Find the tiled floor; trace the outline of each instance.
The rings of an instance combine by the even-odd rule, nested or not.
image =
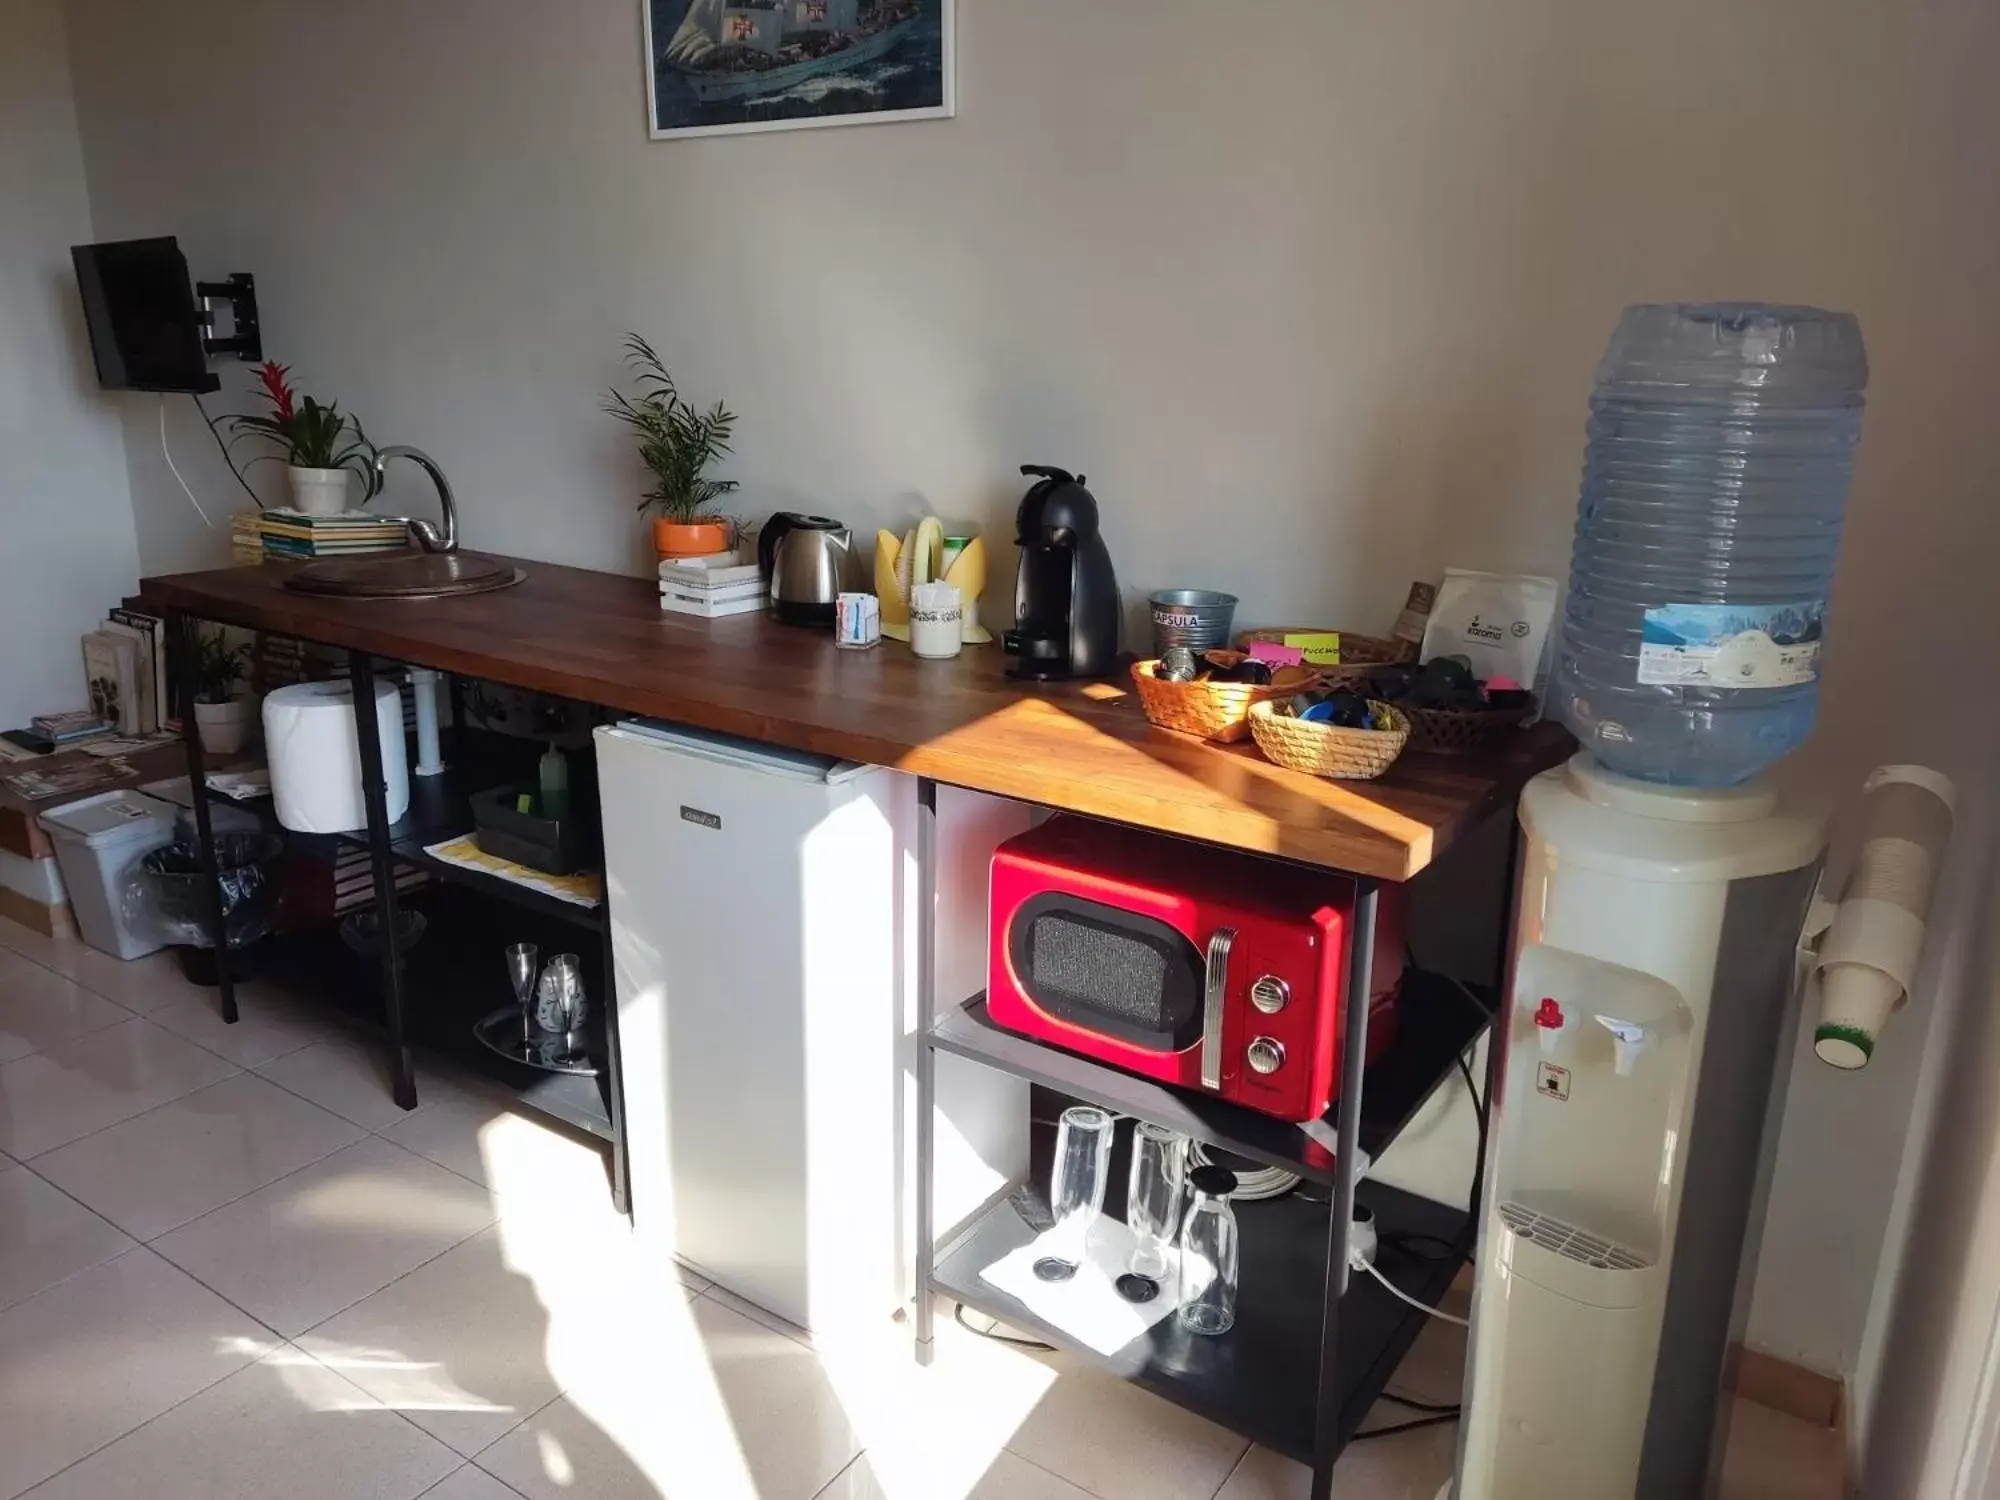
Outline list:
[[[389,1101],[377,1053],[315,1012],[253,987],[238,1027],[221,1026],[210,994],[184,985],[164,956],[127,964],[0,924],[0,1500],[226,1500],[282,1494],[289,1500],[753,1500],[1300,1500],[1306,1470],[1094,1369],[974,1337],[942,1319],[936,1364],[918,1372],[904,1332],[886,1323],[878,1340],[814,1350],[797,1331],[690,1274],[649,1276],[609,1201],[599,1150],[506,1109],[470,1080],[422,1075],[423,1108],[407,1116]],[[1821,1500],[1834,1494],[1829,1434],[1747,1407],[1731,1452],[1731,1495],[1768,1500]],[[1443,1426],[1352,1446],[1336,1472],[1340,1500],[1431,1500],[1452,1462],[1454,1428]],[[1456,1396],[1463,1336],[1431,1324],[1393,1388],[1432,1401]],[[1409,1416],[1385,1403],[1375,1421]]]

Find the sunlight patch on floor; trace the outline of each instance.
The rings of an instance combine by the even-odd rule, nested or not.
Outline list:
[[[508,1405],[494,1403],[460,1387],[442,1363],[411,1359],[396,1350],[364,1348],[314,1341],[311,1358],[366,1387],[376,1401],[398,1411],[434,1411],[505,1414],[514,1410]]]

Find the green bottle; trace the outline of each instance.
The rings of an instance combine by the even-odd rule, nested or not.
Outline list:
[[[560,820],[568,817],[569,801],[569,780],[567,760],[562,751],[551,743],[539,761],[539,814],[546,819]]]

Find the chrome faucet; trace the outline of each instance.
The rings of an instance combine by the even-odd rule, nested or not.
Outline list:
[[[457,551],[456,512],[453,494],[445,475],[433,459],[415,447],[399,445],[379,449],[373,462],[374,489],[379,493],[385,477],[385,468],[390,459],[400,457],[411,459],[427,472],[437,490],[442,520],[441,527],[425,519],[391,516],[383,519],[401,521],[423,550],[430,553],[451,553]]]

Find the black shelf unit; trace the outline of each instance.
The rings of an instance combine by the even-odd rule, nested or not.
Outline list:
[[[500,877],[450,863],[427,853],[427,848],[474,832],[474,824],[469,803],[470,795],[492,782],[448,768],[436,777],[411,777],[409,812],[389,828],[390,851],[397,861],[422,868],[433,877],[527,909],[546,917],[600,934],[608,929],[604,904],[588,908]],[[366,833],[341,836],[365,847]]]
[[[412,1044],[454,1059],[510,1090],[522,1104],[611,1142],[611,1186],[615,1205],[629,1214],[629,1164],[626,1147],[617,1010],[608,907],[585,908],[486,874],[434,859],[423,848],[472,831],[469,794],[477,789],[534,780],[536,743],[467,728],[459,680],[446,674],[454,710],[447,752],[454,768],[439,777],[410,777],[411,803],[403,818],[390,823],[375,692],[377,674],[399,664],[353,648],[345,653],[354,695],[356,741],[367,820],[365,829],[334,835],[301,835],[280,829],[270,797],[235,802],[208,789],[206,756],[191,714],[184,727],[195,832],[212,881],[217,879],[212,808],[218,802],[245,808],[286,839],[289,848],[322,853],[346,844],[369,853],[375,907],[390,924],[405,901],[424,906],[425,897],[397,892],[398,865],[422,867],[446,887],[486,902],[483,942],[447,963],[437,957],[449,945],[427,939],[402,960],[387,951],[372,960],[379,974],[379,1011],[372,1016],[385,1034],[392,1097],[406,1110],[418,1107]],[[500,958],[505,942],[529,939],[520,929],[528,921],[560,929],[541,945],[547,953],[576,950],[585,960],[587,991],[597,999],[598,1077],[552,1074],[511,1062],[481,1045],[468,1029],[474,1019],[513,1001]],[[197,623],[184,611],[167,611],[173,680],[192,681]],[[326,956],[327,963],[310,963],[290,976],[310,991],[326,993],[325,973],[354,974],[352,967]],[[219,1009],[225,1022],[236,1022],[239,1012],[231,965],[218,965]],[[516,911],[496,944],[490,914],[496,901]],[[210,944],[222,945],[220,885],[211,899]],[[586,764],[578,796],[594,796],[594,766]],[[321,940],[340,946],[333,928]]]
[[[1334,1463],[1420,1331],[1425,1314],[1347,1263],[1355,1205],[1371,1206],[1378,1219],[1377,1268],[1424,1307],[1436,1306],[1474,1246],[1478,1214],[1477,1183],[1468,1213],[1362,1181],[1370,1161],[1388,1148],[1428,1098],[1460,1072],[1467,1051],[1493,1023],[1491,997],[1417,970],[1405,976],[1394,1040],[1374,1068],[1366,1068],[1369,1006],[1347,1003],[1342,1022],[1342,1075],[1336,1104],[1311,1130],[1187,1090],[1168,1087],[995,1026],[982,996],[941,1006],[935,991],[936,786],[920,779],[918,795],[918,924],[919,1038],[916,1099],[916,1358],[930,1361],[937,1297],[951,1298],[1097,1362],[1165,1398],[1310,1465],[1312,1500],[1330,1500]],[[982,1280],[980,1271],[1035,1237],[1010,1200],[991,1205],[942,1246],[935,1238],[934,1121],[939,1053],[963,1057],[1080,1101],[1167,1127],[1222,1151],[1297,1174],[1302,1185],[1286,1197],[1238,1206],[1242,1261],[1236,1326],[1218,1339],[1187,1335],[1170,1316],[1108,1358],[1080,1343]],[[1370,996],[1379,890],[1373,881],[1357,877],[1343,993]],[[1123,1195],[1106,1193],[1113,1213]]]
[[[1035,1232],[1005,1200],[988,1209],[939,1250],[931,1281],[935,1291],[1056,1346],[1075,1351],[1099,1366],[1309,1466],[1315,1461],[1321,1321],[1310,1314],[1320,1299],[1329,1202],[1300,1190],[1285,1197],[1235,1206],[1242,1240],[1237,1325],[1221,1338],[1190,1335],[1170,1312],[1144,1334],[1109,1356],[1079,1344],[981,1277],[982,1270],[1035,1238]],[[1333,1436],[1337,1447],[1349,1441],[1421,1330],[1425,1317],[1367,1277],[1357,1277],[1342,1298],[1336,1357],[1340,1386]],[[1423,1236],[1471,1251],[1467,1214],[1378,1184],[1363,1183],[1356,1198],[1373,1210],[1384,1239],[1375,1264],[1402,1290],[1430,1305],[1445,1294],[1462,1262],[1456,1253],[1418,1254],[1393,1242],[1400,1236]]]
[[[939,1017],[931,1034],[931,1045],[1076,1098],[1100,1104],[1122,1115],[1148,1121],[1267,1166],[1277,1167],[1317,1183],[1331,1185],[1336,1177],[1335,1153],[1297,1125],[1220,1100],[1164,1085],[1002,1029],[990,1019],[983,993]],[[1462,988],[1454,980],[1412,969],[1403,979],[1396,1037],[1378,1064],[1368,1069],[1360,1120],[1360,1147],[1372,1159],[1384,1152],[1434,1091],[1456,1075],[1457,1061],[1492,1022],[1491,996]],[[1336,1125],[1337,1106],[1324,1119],[1328,1134]]]
[[[609,1073],[603,1069],[604,1019],[601,1013],[590,1020],[591,1047],[601,1065],[597,1077],[553,1073],[510,1061],[480,1044],[471,1030],[476,1020],[513,1001],[500,950],[491,934],[491,916],[468,891],[446,885],[405,897],[402,904],[426,916],[426,934],[408,953],[402,970],[406,1035],[411,1045],[486,1080],[527,1108],[606,1141],[613,1139]],[[384,1030],[386,1017],[375,959],[354,954],[339,938],[336,923],[267,939],[259,973],[335,1008],[372,1030]],[[537,941],[545,955],[574,948],[582,961],[587,992],[593,996],[607,994],[597,946],[576,941],[581,934],[543,918],[523,915],[510,930],[518,941]]]
[[[437,880],[458,885],[598,934],[608,930],[604,904],[589,908],[488,873],[450,863],[427,853],[427,848],[474,832],[470,798],[474,792],[518,778],[504,753],[488,749],[465,768],[450,764],[439,776],[409,776],[410,803],[404,817],[388,826],[390,852],[397,862],[422,869]],[[238,800],[208,787],[207,795],[215,805],[236,807],[252,814],[296,850],[324,854],[339,846],[369,850],[371,837],[366,829],[330,834],[305,834],[284,829],[278,822],[270,795]],[[459,735],[458,742],[499,739],[488,735]]]

